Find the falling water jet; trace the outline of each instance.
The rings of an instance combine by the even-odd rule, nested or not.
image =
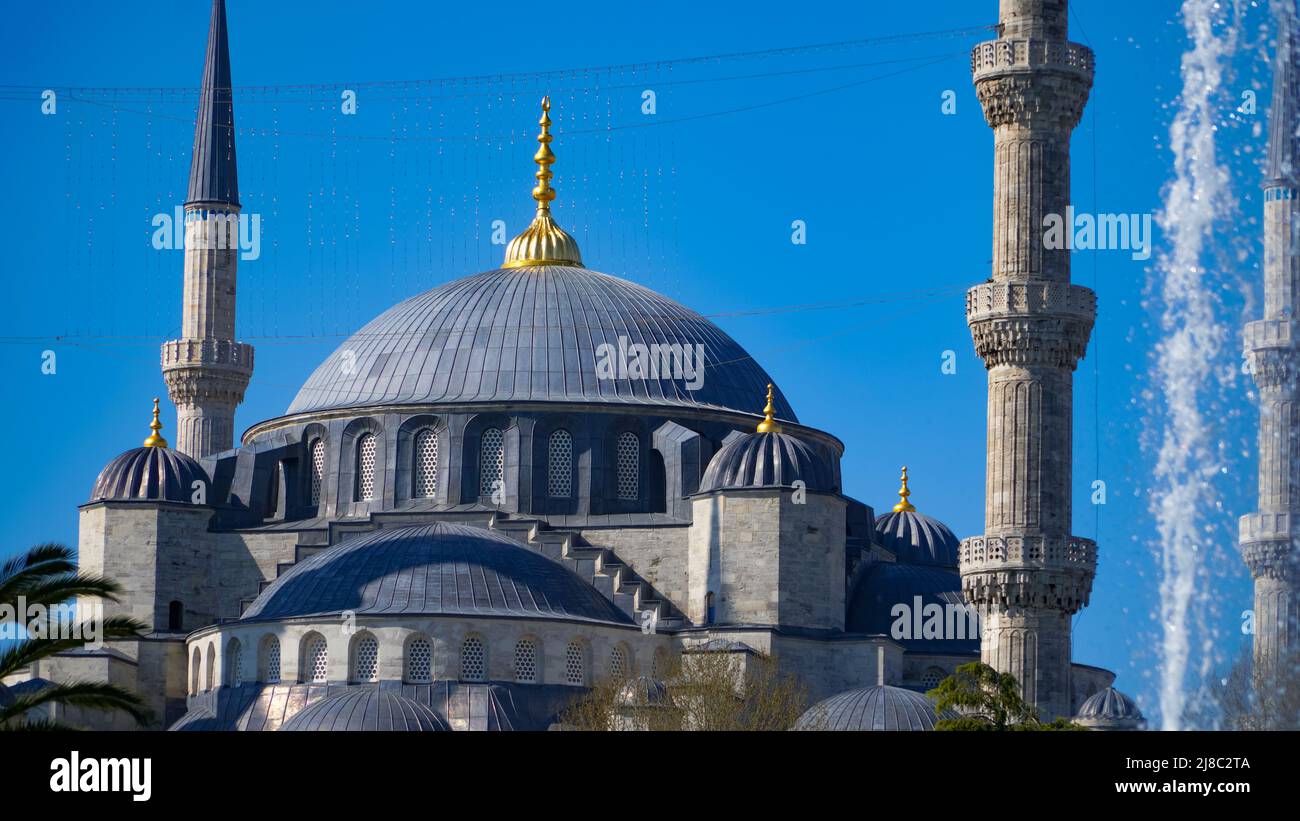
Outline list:
[[[1150,504],[1159,532],[1160,586],[1160,709],[1164,730],[1181,730],[1187,705],[1187,683],[1194,627],[1202,626],[1204,598],[1195,599],[1197,586],[1206,580],[1206,549],[1202,512],[1216,509],[1213,482],[1221,463],[1213,427],[1216,417],[1208,405],[1213,376],[1231,336],[1215,292],[1217,284],[1204,264],[1215,225],[1231,212],[1229,171],[1218,160],[1215,131],[1223,108],[1219,99],[1240,32],[1239,20],[1225,18],[1219,0],[1185,0],[1180,13],[1190,42],[1181,62],[1182,89],[1177,113],[1170,127],[1170,146],[1174,156],[1174,176],[1165,190],[1165,208],[1157,218],[1168,243],[1156,266],[1157,288],[1164,307],[1160,319],[1161,341],[1156,345],[1153,379],[1162,399],[1164,415],[1159,421],[1155,490]],[[1202,674],[1208,670],[1209,654],[1201,653]]]

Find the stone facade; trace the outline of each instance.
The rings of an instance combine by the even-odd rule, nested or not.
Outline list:
[[[1018,678],[1027,697],[1045,719],[1071,715],[1071,665],[1070,616],[1087,603],[1095,568],[1095,545],[1071,536],[1072,374],[1086,347],[1095,316],[1095,297],[1090,290],[1070,283],[1070,250],[1046,247],[1044,229],[1047,216],[1064,217],[1070,204],[1070,136],[1082,114],[1093,79],[1093,56],[1086,47],[1068,42],[1067,0],[1002,0],[999,39],[978,45],[972,56],[973,81],[995,140],[993,279],[969,291],[966,314],[975,345],[989,372],[985,534],[963,542],[961,567],[965,597],[984,613],[983,661]]]

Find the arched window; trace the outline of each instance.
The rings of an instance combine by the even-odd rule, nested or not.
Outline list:
[[[181,631],[183,622],[183,606],[181,601],[174,600],[169,603],[168,610],[168,629],[171,631]]]
[[[307,637],[304,643],[300,679],[304,683],[326,683],[328,679],[328,648],[325,638],[316,633]]]
[[[192,667],[191,676],[190,695],[196,695],[199,691],[200,687],[201,661],[201,653],[198,647],[195,647],[192,655]]]
[[[268,684],[279,683],[281,678],[281,657],[280,642],[277,636],[268,636],[262,642],[260,651],[259,668],[259,677],[262,682]]]
[[[413,498],[435,498],[437,487],[438,436],[434,430],[425,428],[418,433],[414,441]]]
[[[352,681],[360,683],[365,682],[373,682],[378,680],[378,654],[379,648],[377,639],[369,633],[364,633],[353,642],[352,675]]]
[[[481,682],[486,680],[486,654],[484,644],[478,636],[469,636],[463,642],[461,650],[461,680],[471,682]]]
[[[244,672],[242,643],[236,638],[232,638],[228,644],[226,661],[228,668],[226,679],[229,686],[238,687],[244,683]]]
[[[490,496],[495,494],[504,480],[504,434],[499,428],[488,428],[483,433],[481,439],[480,468],[480,495]]]
[[[538,658],[537,645],[534,640],[525,638],[518,641],[515,650],[515,679],[517,683],[538,683]]]
[[[637,500],[639,493],[639,472],[640,442],[638,436],[631,432],[624,432],[618,436],[616,449],[617,481],[617,495],[619,500]]]
[[[617,679],[627,678],[629,674],[629,656],[627,648],[624,645],[620,644],[614,647],[610,658],[610,677]]]
[[[422,635],[411,640],[407,646],[405,679],[407,683],[422,684],[430,683],[432,679],[432,647],[430,641]]]
[[[267,490],[267,504],[266,517],[273,517],[278,512],[279,504],[279,492],[281,473],[281,465],[277,462],[272,469]]]
[[[237,638],[232,638],[228,644],[227,655],[227,666],[228,670],[226,678],[230,687],[240,687],[244,681],[243,659],[242,644]]]
[[[313,440],[310,446],[310,504],[316,506],[320,504],[325,458],[325,447],[322,439],[318,438]]]
[[[711,591],[706,594],[705,605],[705,612],[706,624],[713,624],[716,616],[715,601],[715,594]]]
[[[375,464],[377,445],[376,437],[372,433],[367,433],[358,438],[357,445],[356,464],[357,468],[356,479],[356,501],[365,501],[373,499],[375,491]]]
[[[661,647],[655,650],[652,658],[651,675],[654,679],[660,680],[666,678],[670,673],[670,663],[668,653]]]
[[[921,680],[922,685],[927,691],[938,687],[945,676],[943,670],[936,667],[932,667],[925,672]]]
[[[586,682],[585,648],[581,642],[575,640],[566,647],[565,656],[565,681],[567,685],[584,686]]]
[[[209,643],[206,655],[205,691],[210,691],[214,689],[216,656],[215,653],[215,647],[213,643]]]
[[[573,440],[571,434],[565,430],[556,430],[549,436],[548,451],[548,496],[555,498],[570,498],[572,494],[572,482]]]

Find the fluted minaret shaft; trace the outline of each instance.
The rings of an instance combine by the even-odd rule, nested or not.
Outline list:
[[[1045,247],[1045,228],[1050,217],[1067,220],[1070,210],[1070,138],[1087,101],[1093,78],[1092,51],[1067,40],[1067,0],[1001,0],[999,39],[977,45],[972,56],[973,83],[995,137],[993,279],[968,291],[967,316],[976,348],[989,372],[985,534],[962,542],[961,567],[965,596],[984,613],[983,661],[1018,678],[1025,696],[1045,720],[1071,715],[1071,616],[1088,603],[1096,559],[1096,544],[1072,536],[1072,373],[1085,352],[1095,317],[1095,295],[1089,289],[1070,284],[1070,250]]]
[[[178,415],[176,449],[197,458],[233,447],[235,407],[241,402],[253,368],[253,347],[235,341],[236,275],[241,236],[232,87],[224,0],[214,0],[198,109],[185,219],[184,294],[181,338],[162,344],[162,364],[165,381]]]
[[[1258,509],[1240,520],[1239,546],[1255,580],[1254,659],[1257,674],[1266,678],[1289,671],[1278,669],[1279,662],[1295,663],[1300,647],[1300,575],[1294,542],[1300,505],[1300,438],[1297,434],[1297,357],[1295,321],[1300,312],[1297,278],[1300,274],[1300,255],[1297,248],[1297,203],[1300,112],[1294,14],[1284,13],[1279,21],[1264,198],[1264,318],[1246,325],[1243,343],[1259,393],[1260,415],[1258,443]]]

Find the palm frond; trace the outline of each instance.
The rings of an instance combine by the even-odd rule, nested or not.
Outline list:
[[[74,572],[37,580],[16,590],[15,600],[19,594],[24,597],[28,605],[41,604],[47,607],[57,605],[79,596],[91,596],[118,602],[117,594],[121,592],[120,584],[103,576],[90,574],[82,574]],[[9,601],[17,603],[11,600],[0,599],[0,601]]]
[[[43,544],[32,548],[26,552],[10,558],[0,568],[0,602],[13,602],[24,589],[44,579],[57,575],[75,573],[77,568],[73,552],[65,546],[56,544]]]
[[[145,706],[137,694],[116,685],[102,682],[73,681],[62,683],[52,684],[34,692],[19,695],[9,704],[0,708],[0,728],[34,709],[50,703],[68,706],[102,710],[115,710],[126,712],[139,724],[146,725],[152,721],[152,711]]]
[[[62,652],[86,646],[89,642],[84,638],[75,637],[89,634],[82,624],[70,630],[67,638],[28,639],[14,643],[0,652],[0,678],[10,675],[40,660]],[[113,616],[104,619],[99,626],[100,639],[118,639],[139,637],[148,631],[148,625],[138,620],[124,616]]]
[[[0,725],[0,730],[7,731],[56,731],[60,732],[79,731],[83,728],[48,719],[37,719],[9,723],[5,725]]]

